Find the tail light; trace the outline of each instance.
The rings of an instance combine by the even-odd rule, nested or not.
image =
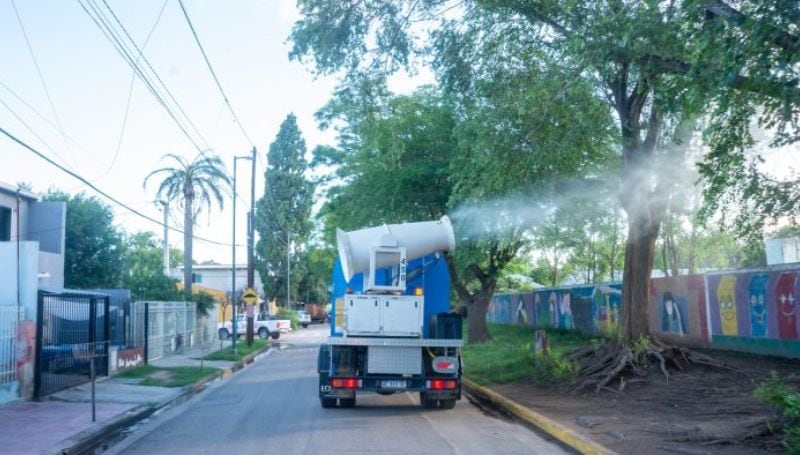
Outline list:
[[[433,379],[435,380],[428,380],[426,385],[428,389],[439,390],[457,389],[457,381],[455,380]]]
[[[359,379],[351,378],[333,378],[331,381],[331,387],[335,389],[356,389],[361,388],[363,382]]]

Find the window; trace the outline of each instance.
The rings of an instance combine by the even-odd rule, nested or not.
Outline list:
[[[11,241],[11,220],[12,212],[10,208],[0,206],[0,241]]]
[[[192,283],[202,283],[202,274],[196,273],[192,273]]]

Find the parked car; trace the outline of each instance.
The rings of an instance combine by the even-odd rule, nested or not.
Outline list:
[[[279,334],[289,332],[286,329],[290,327],[290,321],[284,320],[272,319],[260,314],[254,318],[254,333],[263,339],[270,337],[275,341],[281,336]],[[232,334],[232,325],[231,321],[225,321],[225,323],[218,325],[218,334],[221,339],[228,339]],[[237,336],[245,336],[247,328],[247,323],[246,319],[242,314],[236,317],[237,323]]]
[[[298,310],[297,313],[297,321],[303,328],[307,328],[308,326],[311,322],[311,316],[304,310]]]

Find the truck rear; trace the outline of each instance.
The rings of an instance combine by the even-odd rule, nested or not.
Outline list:
[[[386,226],[347,233],[340,231],[338,237],[340,255],[334,267],[332,292],[331,335],[320,348],[318,357],[319,395],[322,407],[352,407],[358,393],[369,391],[386,395],[402,392],[419,392],[422,407],[451,409],[461,397],[461,317],[449,312],[450,280],[443,253],[455,248],[453,232],[449,220],[445,217],[440,221]]]

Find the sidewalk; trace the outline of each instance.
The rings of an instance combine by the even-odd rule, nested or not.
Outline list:
[[[0,445],[2,452],[22,455],[61,452],[73,444],[94,434],[101,435],[109,427],[124,425],[139,418],[143,418],[160,408],[167,405],[196,390],[198,386],[176,387],[171,388],[138,385],[139,379],[129,379],[111,376],[99,378],[95,386],[96,406],[96,422],[91,422],[91,384],[87,383],[44,397],[41,402],[20,402],[0,408]],[[220,344],[216,343],[208,349],[199,349],[151,361],[150,365],[161,367],[190,366],[200,366],[200,357],[220,349]],[[204,361],[202,366],[222,369],[227,374],[239,368],[236,361]],[[224,347],[230,346],[230,342],[225,342]]]

